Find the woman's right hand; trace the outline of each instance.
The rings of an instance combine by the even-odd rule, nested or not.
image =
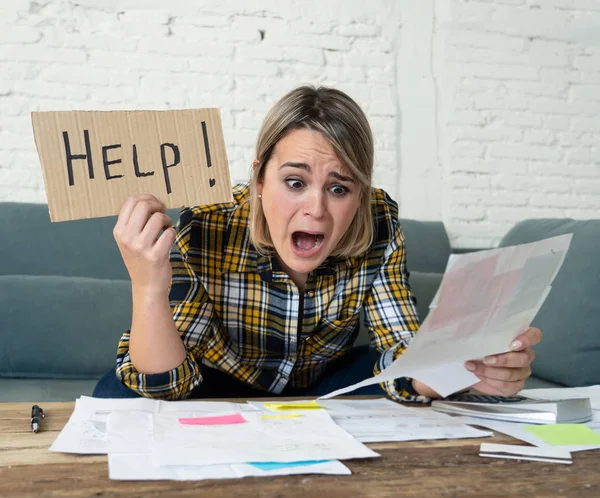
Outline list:
[[[175,239],[175,231],[172,226],[172,220],[165,212],[165,205],[153,195],[144,194],[128,198],[122,206],[113,233],[132,282],[132,288],[145,293],[166,294],[172,277],[172,270],[169,258],[169,251]]]

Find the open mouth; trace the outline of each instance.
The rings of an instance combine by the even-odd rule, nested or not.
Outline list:
[[[320,247],[323,242],[324,238],[323,234],[298,231],[292,234],[292,238],[293,242],[295,248],[301,251],[308,251],[316,249]]]

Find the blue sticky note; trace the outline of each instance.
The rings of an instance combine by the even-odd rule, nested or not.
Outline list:
[[[307,461],[285,462],[248,462],[249,464],[254,466],[260,470],[266,471],[282,469],[282,468],[297,467],[327,462],[330,460],[311,460]]]

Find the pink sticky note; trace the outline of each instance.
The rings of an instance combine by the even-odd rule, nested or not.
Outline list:
[[[232,414],[234,415],[212,416],[203,417],[183,418],[179,418],[179,423],[185,425],[224,425],[233,424],[246,423],[246,421],[241,414]]]

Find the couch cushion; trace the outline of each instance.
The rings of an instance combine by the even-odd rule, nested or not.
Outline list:
[[[82,379],[99,377],[115,364],[117,343],[122,333],[131,326],[131,297],[130,282],[122,280],[108,280],[73,277],[23,276],[0,276],[0,377],[78,378]]]
[[[412,272],[444,273],[448,259],[451,253],[450,243],[443,222],[419,221],[407,219],[400,219],[401,224],[405,239],[407,263],[408,270]]]
[[[552,285],[552,289],[545,302],[531,324],[541,329],[544,334],[544,340],[535,347],[536,359],[532,365],[533,374],[545,380],[569,386],[582,386],[600,384],[600,290],[600,220],[577,221],[570,219],[542,219],[522,221],[510,230],[500,242],[501,247],[531,242],[558,235],[570,233],[574,234],[569,251],[561,268]]]

